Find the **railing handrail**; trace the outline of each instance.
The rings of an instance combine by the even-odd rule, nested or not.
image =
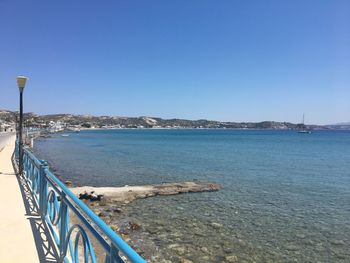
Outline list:
[[[51,173],[47,167],[46,170],[46,176],[53,180],[63,191],[68,197],[72,199],[77,206],[91,219],[93,223],[97,225],[103,232],[124,255],[129,259],[135,262],[140,262],[139,260],[145,261],[118,235],[102,220],[85,204],[79,199],[56,177]]]
[[[108,242],[103,238],[99,235],[94,225],[96,225],[100,231],[104,234],[115,247],[132,262],[147,262],[135,251],[116,233],[101,219],[83,202],[62,182],[53,174],[47,166],[43,168],[44,175],[48,181],[55,189],[59,196],[65,198],[61,198],[61,202],[65,202],[71,207],[73,211],[89,229],[90,231],[99,242],[101,242],[101,238],[107,243],[101,243],[101,244],[105,250],[107,249],[106,245],[110,247]],[[28,159],[39,169],[43,165],[43,161],[40,161],[27,147],[23,147],[23,154],[28,156]],[[87,221],[88,218],[91,222]],[[84,217],[83,221],[81,217]],[[105,251],[108,253],[110,251]],[[83,212],[84,214],[80,213]]]

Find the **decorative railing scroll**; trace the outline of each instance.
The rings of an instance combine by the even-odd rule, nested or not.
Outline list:
[[[147,262],[139,255],[117,234],[86,205],[80,200],[50,171],[46,162],[38,159],[35,156],[26,146],[23,151],[23,176],[29,187],[34,200],[38,206],[40,215],[47,225],[59,251],[61,261],[74,263],[81,262],[97,262],[97,258],[90,237],[92,236],[104,250],[104,263],[125,262],[134,262],[136,263]],[[19,159],[18,141],[16,142],[15,155],[17,163]],[[79,223],[70,224],[70,215],[74,215]]]

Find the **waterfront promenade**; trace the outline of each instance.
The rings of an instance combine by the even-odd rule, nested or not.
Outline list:
[[[1,188],[0,213],[0,262],[12,263],[13,262],[39,262],[39,258],[35,240],[35,236],[32,229],[33,219],[32,215],[28,214],[22,195],[21,187],[14,170],[11,159],[15,145],[15,134],[0,134],[0,184]]]

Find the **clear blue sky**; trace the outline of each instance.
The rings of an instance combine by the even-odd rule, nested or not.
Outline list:
[[[0,108],[14,110],[18,108],[18,93],[14,76],[21,74],[28,75],[30,79],[25,90],[25,110],[41,114],[58,113],[133,116],[148,115],[168,118],[209,119],[232,121],[256,121],[269,120],[299,122],[305,111],[307,123],[323,124],[350,121],[350,1],[326,0],[287,0],[283,1],[251,0],[208,1],[204,0],[76,1],[30,1],[0,0]]]

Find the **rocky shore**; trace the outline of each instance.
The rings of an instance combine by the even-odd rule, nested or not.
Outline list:
[[[155,236],[163,235],[171,230],[162,229],[165,227],[172,227],[159,219],[154,225],[150,225],[135,215],[129,213],[129,203],[138,199],[143,199],[158,196],[172,196],[185,193],[207,192],[218,191],[222,186],[216,183],[195,181],[196,182],[186,182],[168,183],[140,186],[108,187],[92,187],[88,186],[80,187],[71,187],[72,192],[89,205],[94,212],[100,217],[141,255],[149,262],[162,262],[166,263],[173,262],[181,262],[192,263],[191,259],[184,254],[182,240],[180,233],[170,244],[166,237],[156,240]],[[223,228],[220,224],[216,223],[212,223],[212,229]],[[168,244],[165,254],[165,252],[159,242]],[[172,232],[182,227],[174,224]],[[209,257],[202,262],[210,261]],[[65,182],[70,186],[71,182]],[[191,228],[193,227],[193,223],[191,223]],[[175,238],[171,235],[171,239]],[[202,248],[203,251],[207,248]],[[96,251],[97,255],[100,252]]]
[[[206,192],[217,191],[222,187],[218,183],[205,182],[197,181],[195,182],[189,182],[167,183],[150,185],[138,186],[129,186],[127,185],[123,187],[93,187],[89,186],[77,187],[71,188],[71,191],[82,199],[93,201],[100,201],[116,203],[121,203],[126,204],[137,199],[142,199],[146,198],[161,195],[159,196],[174,195],[184,193]]]

